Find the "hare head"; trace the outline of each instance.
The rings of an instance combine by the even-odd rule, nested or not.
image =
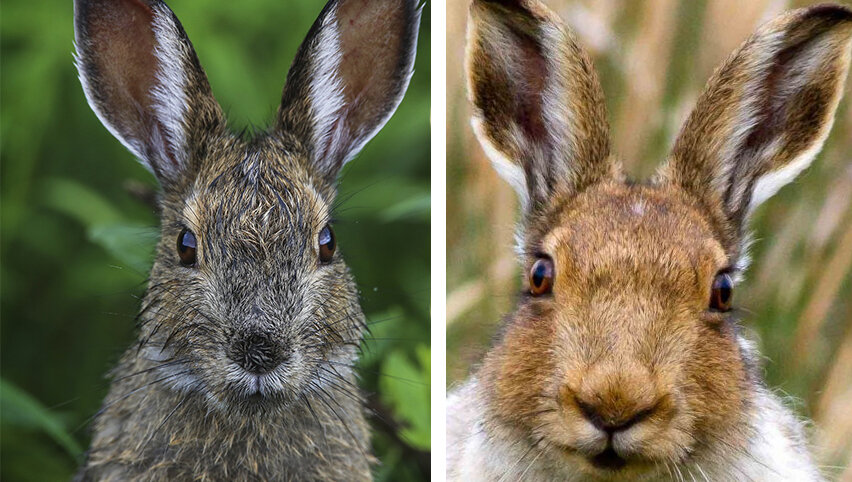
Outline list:
[[[320,369],[347,371],[355,358],[364,322],[354,281],[337,249],[331,221],[338,173],[379,130],[399,105],[412,75],[420,11],[414,0],[355,1],[331,0],[322,11],[298,51],[289,72],[274,126],[249,140],[231,133],[184,29],[171,10],[160,0],[75,0],[75,35],[79,76],[89,104],[106,128],[155,175],[161,186],[161,235],[140,320],[139,355],[158,363],[171,389],[200,393],[213,407],[253,411],[263,407],[281,407],[313,390],[322,390]]]
[[[749,437],[748,412],[759,384],[748,345],[742,339],[731,307],[734,287],[746,265],[747,221],[751,211],[809,165],[828,135],[847,74],[852,36],[852,11],[828,5],[793,11],[762,26],[716,71],[676,140],[672,151],[651,181],[628,182],[611,150],[603,94],[590,59],[557,16],[536,0],[473,0],[468,36],[467,64],[474,130],[500,175],[518,192],[523,213],[517,242],[525,274],[525,292],[478,375],[490,429],[524,441],[554,473],[568,465],[596,477],[648,476],[670,463],[741,450]]]

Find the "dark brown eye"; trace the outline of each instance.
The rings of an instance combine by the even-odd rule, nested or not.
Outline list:
[[[183,229],[180,233],[177,240],[177,249],[181,264],[185,266],[190,266],[196,264],[196,259],[197,241],[195,235],[187,229]]]
[[[722,312],[726,312],[730,310],[732,306],[733,284],[732,279],[728,273],[718,273],[714,279],[711,292],[710,305],[711,310]]]
[[[554,270],[553,261],[549,258],[539,258],[532,266],[529,276],[530,292],[533,296],[540,296],[548,293],[552,290],[554,274]]]
[[[322,263],[326,263],[330,262],[334,254],[336,246],[336,243],[333,231],[328,223],[320,232],[318,237],[319,251],[319,258]]]

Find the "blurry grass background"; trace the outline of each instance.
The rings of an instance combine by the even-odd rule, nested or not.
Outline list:
[[[814,441],[820,463],[832,477],[852,480],[849,457],[852,446],[852,200],[852,91],[847,80],[846,93],[830,137],[812,167],[758,210],[752,224],[756,235],[752,267],[736,296],[736,303],[752,314],[744,321],[764,350],[766,375],[770,386],[797,399],[799,414],[814,419]],[[595,61],[607,99],[614,146],[632,177],[646,178],[664,158],[678,130],[711,73],[759,24],[784,10],[817,2],[768,0],[683,0],[544,0],[572,27]],[[448,383],[452,385],[464,379],[486,351],[501,317],[513,310],[520,275],[512,251],[516,203],[513,192],[493,171],[469,128],[470,111],[465,92],[463,61],[468,1],[449,1],[448,5],[447,208],[448,255],[447,266]]]
[[[72,63],[72,2],[67,0],[6,0],[1,7],[0,148],[2,259],[0,266],[0,363],[3,369],[0,384],[0,479],[7,481],[69,480],[89,442],[87,419],[96,412],[108,387],[104,375],[134,338],[134,323],[158,231],[156,213],[129,192],[155,189],[155,181],[101,125],[87,105]],[[345,171],[339,195],[351,197],[340,207],[335,227],[339,245],[362,291],[362,305],[374,332],[365,343],[361,363],[362,384],[380,418],[373,417],[375,451],[383,463],[376,470],[378,480],[422,480],[429,477],[429,407],[430,356],[429,337],[429,110],[430,6],[426,4],[421,25],[415,76],[396,115]],[[276,0],[210,1],[168,0],[193,42],[213,88],[233,127],[269,125],[278,105],[286,74],[297,48],[325,2],[318,0]]]

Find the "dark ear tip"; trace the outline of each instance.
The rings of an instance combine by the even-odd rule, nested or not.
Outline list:
[[[535,3],[528,0],[473,0],[471,4],[471,11],[478,9],[489,9],[500,8],[511,11],[518,12],[529,12],[531,5]]]
[[[528,27],[545,22],[560,22],[559,18],[545,5],[537,0],[473,0],[470,7],[471,17],[476,18],[485,15],[491,15],[501,23]]]
[[[844,5],[839,4],[825,3],[803,9],[803,18],[818,18],[835,22],[848,22],[852,21],[852,9]]]

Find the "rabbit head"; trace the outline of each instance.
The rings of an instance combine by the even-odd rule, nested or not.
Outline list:
[[[602,90],[588,55],[557,16],[536,0],[474,0],[470,13],[467,52],[467,68],[475,132],[499,174],[517,191],[523,211],[518,240],[525,293],[477,375],[485,405],[487,432],[524,442],[540,465],[549,465],[555,474],[567,465],[600,477],[654,474],[670,463],[742,450],[749,436],[747,415],[759,384],[748,344],[742,340],[731,307],[732,291],[746,263],[748,213],[809,165],[827,137],[849,66],[852,11],[829,5],[793,11],[762,26],[714,74],[657,175],[644,183],[628,182],[611,150]]]
[[[260,407],[281,407],[306,393],[323,389],[323,380],[336,378],[332,374],[351,371],[364,324],[355,283],[337,249],[331,223],[338,173],[381,128],[400,103],[412,74],[420,12],[415,0],[354,1],[331,0],[322,11],[298,51],[289,72],[274,127],[248,140],[231,133],[183,27],[170,9],[160,0],[75,0],[75,35],[79,76],[89,104],[107,129],[155,175],[161,186],[161,236],[140,320],[139,356],[155,361],[173,389],[198,392],[215,407],[254,410]]]

